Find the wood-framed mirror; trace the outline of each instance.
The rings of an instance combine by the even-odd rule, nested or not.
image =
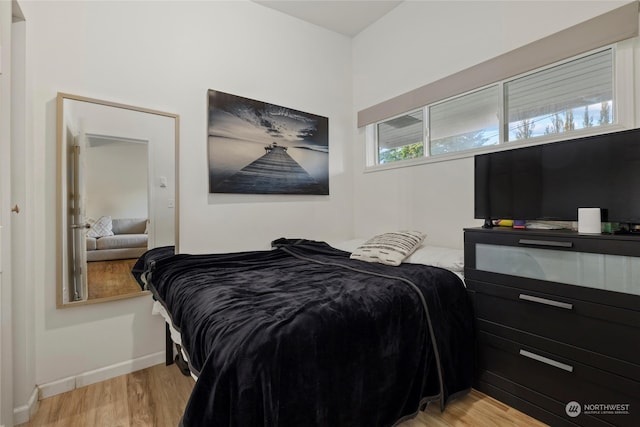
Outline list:
[[[179,116],[175,114],[129,105],[58,92],[57,101],[57,308],[63,308],[129,298],[148,294],[133,278],[131,270],[138,257],[149,249],[166,246],[178,247],[178,172]]]

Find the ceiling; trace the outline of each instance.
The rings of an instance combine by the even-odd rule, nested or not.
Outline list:
[[[347,36],[352,37],[396,7],[402,0],[393,1],[387,0],[359,0],[354,1],[346,0],[341,1],[323,0],[281,0],[271,1],[253,0],[254,2],[327,29]]]

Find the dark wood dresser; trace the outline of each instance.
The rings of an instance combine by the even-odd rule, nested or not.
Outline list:
[[[640,235],[583,235],[572,231],[524,230],[498,227],[491,229],[464,229],[465,280],[474,305],[478,340],[475,388],[553,426],[640,426]]]

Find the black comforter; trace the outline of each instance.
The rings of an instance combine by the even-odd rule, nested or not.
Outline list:
[[[181,422],[184,427],[208,426],[351,427],[389,426],[414,415],[422,404],[435,399],[443,407],[448,398],[471,387],[474,343],[470,305],[462,282],[455,274],[440,268],[409,264],[392,267],[349,259],[349,254],[321,242],[281,239],[274,242],[275,250],[213,255],[177,255],[154,260],[145,276],[149,288],[170,314],[174,325],[181,333],[184,347],[190,359],[190,368],[199,376]]]

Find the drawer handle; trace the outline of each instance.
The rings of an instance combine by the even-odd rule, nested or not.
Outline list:
[[[526,239],[519,239],[519,243],[523,245],[540,246],[554,247],[569,248],[573,248],[573,242],[553,241],[540,240]]]
[[[573,366],[559,362],[555,360],[533,353],[526,350],[520,349],[519,354],[529,358],[546,364],[569,372],[573,372]]]
[[[520,294],[519,299],[533,302],[547,305],[551,306],[565,309],[572,310],[573,306],[572,304],[548,299],[525,294]]]

